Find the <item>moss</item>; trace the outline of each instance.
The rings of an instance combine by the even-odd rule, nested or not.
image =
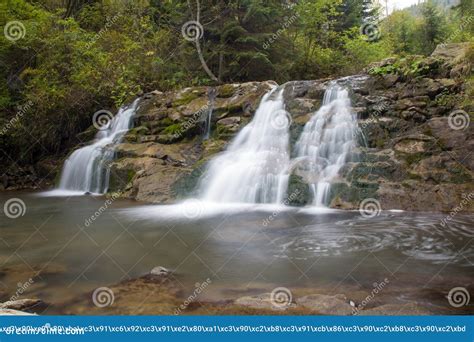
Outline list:
[[[178,124],[173,124],[169,126],[166,127],[163,131],[164,134],[167,134],[172,135],[181,133],[183,130],[181,124],[177,123]]]
[[[123,191],[132,180],[135,177],[136,171],[132,169],[126,167],[122,168],[117,168],[115,165],[121,160],[119,159],[112,165],[110,173],[109,182],[109,187],[108,192],[112,192]]]
[[[422,177],[418,175],[412,173],[408,173],[408,175],[407,173],[408,179],[415,180],[422,180]]]
[[[451,182],[454,183],[458,184],[471,183],[472,179],[471,175],[466,172],[462,167],[453,167],[449,169],[449,170],[451,174]]]
[[[416,163],[429,156],[430,154],[425,152],[421,152],[419,153],[408,154],[402,153],[398,153],[397,155],[402,159],[410,166]]]
[[[190,102],[199,97],[199,94],[194,92],[189,91],[181,95],[176,99],[173,102],[173,106],[176,107],[189,104]]]
[[[370,183],[357,181],[352,183],[349,185],[345,183],[336,183],[331,186],[330,193],[330,199],[337,199],[344,202],[351,203],[355,204],[357,206],[363,200],[367,198],[377,198],[377,192],[379,188],[379,185],[375,183]]]
[[[174,124],[174,121],[171,119],[167,117],[159,121],[159,125],[165,127],[169,126]]]
[[[455,106],[459,103],[461,99],[459,95],[452,94],[447,91],[445,89],[442,93],[436,96],[434,103],[436,106],[440,106],[449,108],[453,108]]]
[[[127,133],[137,135],[144,135],[148,133],[149,131],[150,130],[146,127],[144,126],[140,126],[138,127],[133,128]]]

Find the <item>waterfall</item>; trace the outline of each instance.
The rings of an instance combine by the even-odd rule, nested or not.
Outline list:
[[[289,128],[290,121],[289,114],[284,110],[283,89],[274,89],[263,97],[252,121],[241,130],[223,153],[212,160],[201,182],[202,199],[213,202],[242,203],[281,203],[286,192],[288,181],[287,171],[290,159],[289,150]]]
[[[209,105],[207,116],[205,124],[205,129],[204,140],[208,140],[210,138],[211,128],[212,113],[213,113],[214,102],[217,95],[217,91],[215,88],[211,88],[208,93]]]
[[[106,193],[108,188],[110,171],[108,163],[113,160],[114,154],[113,146],[119,143],[131,126],[133,117],[137,109],[138,99],[131,104],[132,105],[121,107],[115,117],[109,121],[105,129],[98,131],[93,144],[81,148],[74,151],[65,162],[63,168],[59,188],[61,190],[69,190],[96,193]]]
[[[302,172],[307,174],[311,180],[310,185],[314,198],[313,204],[320,207],[328,205],[331,182],[338,176],[338,172],[345,163],[356,144],[357,118],[351,109],[351,103],[347,90],[332,81],[325,93],[322,106],[306,124],[296,146],[297,157],[301,160],[300,168]]]

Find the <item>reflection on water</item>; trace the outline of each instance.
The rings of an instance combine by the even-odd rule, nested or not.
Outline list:
[[[474,274],[474,215],[458,215],[444,228],[440,221],[446,214],[394,212],[384,212],[376,218],[363,218],[356,212],[284,208],[277,206],[249,206],[210,205],[197,201],[189,201],[185,205],[167,206],[145,206],[129,201],[116,201],[110,206],[105,204],[103,197],[41,197],[26,193],[1,193],[0,197],[1,205],[10,197],[20,197],[27,205],[26,215],[15,220],[0,216],[0,300],[6,300],[16,292],[18,282],[24,283],[33,275],[34,284],[27,290],[27,296],[35,296],[53,303],[60,303],[81,293],[147,273],[154,267],[160,265],[173,270],[185,288],[210,277],[213,283],[204,295],[213,298],[234,298],[239,291],[267,291],[276,286],[304,289],[309,288],[328,293],[347,293],[353,291],[369,292],[374,283],[390,278],[390,284],[379,299],[388,302],[416,301],[438,306],[448,306],[445,295],[452,287],[459,286],[470,288]]]

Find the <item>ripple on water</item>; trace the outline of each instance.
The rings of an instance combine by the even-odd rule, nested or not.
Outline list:
[[[282,236],[272,241],[277,248],[273,255],[279,257],[301,259],[317,257],[341,256],[348,253],[367,252],[375,252],[391,250],[415,259],[429,261],[436,264],[451,262],[464,266],[472,265],[470,260],[474,260],[474,249],[471,240],[474,236],[473,222],[472,216],[462,215],[456,217],[444,227],[441,224],[442,215],[414,215],[406,214],[401,215],[385,213],[375,218],[369,218],[355,217],[331,223],[320,223],[302,227],[290,235]]]

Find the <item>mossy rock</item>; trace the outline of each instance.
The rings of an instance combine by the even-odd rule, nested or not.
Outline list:
[[[194,168],[191,172],[185,173],[176,180],[171,187],[171,191],[177,199],[189,198],[190,196],[197,195],[198,186],[201,178],[207,168],[207,160],[199,160],[194,166]]]
[[[131,134],[140,135],[144,135],[149,133],[149,129],[147,127],[143,126],[138,126],[140,127],[137,127],[130,129],[128,133]]]
[[[217,88],[217,96],[221,98],[228,98],[233,96],[237,87],[236,87],[231,84],[226,84]]]
[[[179,134],[183,131],[183,126],[182,128],[181,124],[177,123],[178,124],[173,124],[166,127],[163,131],[164,134],[172,135]]]
[[[131,183],[136,173],[135,170],[124,167],[119,169],[118,164],[114,163],[111,167],[109,179],[109,185],[108,192],[114,192],[121,191],[125,190],[127,186]]]
[[[189,104],[192,101],[196,99],[200,96],[200,94],[196,92],[189,91],[182,94],[175,99],[172,104],[174,108],[175,107],[176,107]]]
[[[360,181],[349,184],[345,183],[333,183],[330,189],[330,193],[331,203],[341,203],[339,202],[351,203],[354,207],[358,207],[359,203],[365,199],[369,198],[373,198],[377,199],[377,193],[379,186],[377,183],[359,182]]]
[[[456,184],[460,184],[471,183],[472,181],[472,177],[464,168],[460,167],[453,167],[449,169],[449,171],[451,175],[451,182]]]
[[[300,176],[296,175],[291,175],[289,179],[287,196],[286,201],[288,205],[301,207],[312,203],[313,198],[308,185]]]

